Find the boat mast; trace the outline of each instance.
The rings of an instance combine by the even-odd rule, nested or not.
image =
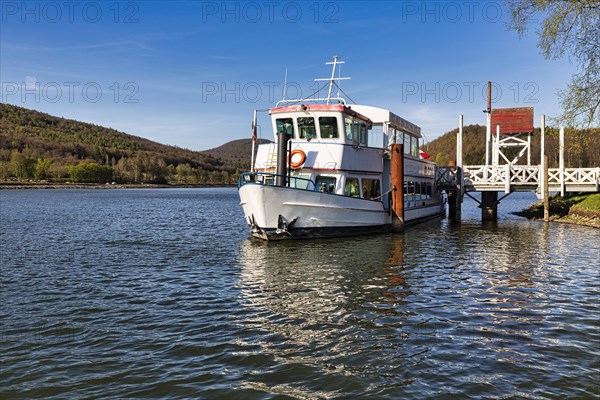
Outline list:
[[[344,78],[340,77],[336,78],[335,76],[336,66],[346,63],[343,61],[337,61],[342,57],[338,56],[333,56],[333,62],[327,62],[326,65],[333,65],[332,70],[331,77],[329,78],[315,79],[315,81],[329,81],[329,86],[327,98],[325,100],[326,104],[330,104],[332,91],[336,80],[348,80],[351,78],[347,77]]]
[[[255,160],[255,147],[257,139],[257,110],[254,110],[254,113],[252,125],[252,138],[251,169],[251,173],[255,173],[255,166],[254,168]]]

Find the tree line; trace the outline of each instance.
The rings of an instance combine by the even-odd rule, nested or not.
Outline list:
[[[55,182],[128,183],[183,184],[235,184],[238,174],[249,168],[250,161],[236,155],[224,161],[221,157],[216,157],[209,153],[193,151],[175,146],[163,145],[152,141],[100,126],[57,117],[12,105],[0,104],[0,180],[45,180]]]

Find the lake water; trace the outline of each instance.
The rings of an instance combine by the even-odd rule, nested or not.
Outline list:
[[[209,189],[105,190],[0,190],[0,398],[203,398],[207,399],[334,398],[442,399],[447,398],[598,398],[600,394],[600,230],[571,225],[531,221],[509,214],[535,201],[532,195],[514,194],[500,203],[498,223],[480,223],[480,211],[471,200],[464,205],[462,225],[436,220],[400,234],[325,240],[266,243],[249,238],[235,188]]]

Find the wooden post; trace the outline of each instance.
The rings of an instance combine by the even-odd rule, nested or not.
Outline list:
[[[527,156],[527,166],[530,166],[531,164],[531,138],[533,133],[529,133],[528,136]]]
[[[544,171],[548,168],[547,159],[545,156],[545,115],[541,115],[541,126],[540,159],[540,173],[542,174],[546,173]],[[547,186],[547,182],[542,175],[540,180],[541,184],[541,189],[540,191],[542,194],[545,193],[545,189]]]
[[[559,166],[560,180],[560,184],[561,196],[564,197],[565,195],[565,182],[564,175],[565,171],[564,160],[564,127],[560,127],[559,138]]]
[[[457,184],[454,188],[450,188],[446,189],[447,194],[448,206],[448,216],[451,221],[455,222],[460,221],[461,217],[461,195],[460,191],[462,182],[460,180],[460,167],[457,167],[455,161],[449,161],[449,166],[452,170],[455,175]]]
[[[493,153],[494,155],[494,159],[493,164],[495,165],[499,165],[500,159],[499,153],[500,151],[500,144],[499,146],[500,140],[500,125],[496,125],[496,135],[494,143],[494,149]]]
[[[490,154],[491,132],[491,81],[488,81],[487,90],[487,108],[486,113],[487,111],[486,134],[486,145],[485,162],[486,168],[489,164],[490,160]],[[486,171],[487,174],[487,168]]]
[[[461,218],[461,207],[464,193],[463,166],[463,133],[464,119],[462,113],[459,116],[459,129],[457,139],[457,157],[456,164],[458,167],[456,175],[458,190],[455,197],[456,207],[456,218],[459,222]]]
[[[482,221],[497,221],[497,196],[498,192],[492,191],[482,191],[481,194],[481,203],[482,217]]]
[[[457,135],[456,159],[456,163],[461,169],[463,165],[462,153],[463,139],[463,138],[463,114],[459,115],[459,129]]]
[[[511,164],[507,164],[504,166],[505,170],[505,192],[506,194],[511,193]]]
[[[543,159],[543,193],[544,215],[544,221],[547,222],[549,221],[549,200],[548,177],[548,156],[544,154]]]
[[[393,144],[391,148],[391,165],[392,209],[392,232],[402,232],[404,229],[404,180],[403,167],[404,155],[403,144]]]

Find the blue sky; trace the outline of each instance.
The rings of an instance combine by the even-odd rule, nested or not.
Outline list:
[[[542,113],[553,117],[560,112],[556,91],[564,87],[577,68],[567,60],[544,60],[536,46],[535,25],[522,40],[505,26],[508,16],[502,2],[474,1],[322,1],[268,1],[232,2],[210,1],[79,1],[3,1],[0,5],[0,61],[1,101],[53,114],[110,127],[160,142],[202,151],[235,139],[250,137],[253,110],[268,108],[281,98],[286,67],[288,72],[288,97],[311,94],[315,87],[312,79],[328,77],[331,68],[324,64],[337,54],[345,61],[341,73],[352,78],[342,83],[342,89],[354,102],[387,108],[422,127],[429,141],[456,127],[459,113],[465,115],[465,124],[485,122],[485,86],[488,79],[494,82],[495,107],[535,106],[536,127]],[[262,136],[271,137],[267,119],[261,118]]]

